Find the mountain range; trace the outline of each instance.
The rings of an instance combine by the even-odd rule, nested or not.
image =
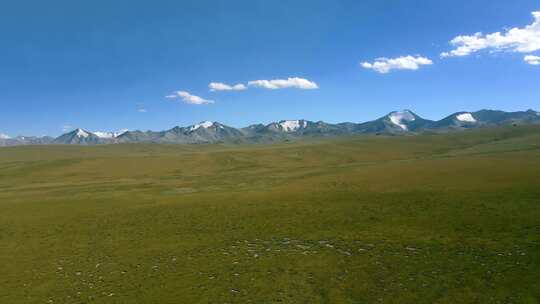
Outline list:
[[[540,124],[540,112],[532,110],[516,112],[508,112],[492,110],[482,110],[474,112],[457,112],[438,121],[429,120],[421,117],[409,110],[394,111],[374,121],[359,123],[352,123],[348,122],[335,124],[326,123],[322,121],[315,122],[306,120],[285,120],[268,124],[256,124],[239,129],[224,125],[218,122],[211,122],[207,121],[185,127],[177,126],[169,130],[161,131],[124,131],[116,133],[112,132],[92,132],[81,129],[77,129],[55,138],[51,137],[20,136],[13,138],[0,133],[0,146],[55,144],[64,144],[87,145],[122,143],[170,143],[189,144],[212,143],[251,143],[280,141],[302,137],[332,136],[362,134],[391,135],[411,135],[429,132],[447,132],[492,126],[532,124]]]

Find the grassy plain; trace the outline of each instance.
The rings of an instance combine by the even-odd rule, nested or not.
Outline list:
[[[451,134],[402,137],[381,137],[373,136],[311,140],[269,145],[176,145],[34,146],[0,149],[0,303],[432,303],[540,303],[540,126],[490,129]]]

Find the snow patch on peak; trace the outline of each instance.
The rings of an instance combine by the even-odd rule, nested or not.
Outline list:
[[[100,138],[106,139],[110,139],[115,138],[123,134],[128,131],[130,131],[127,129],[123,129],[117,132],[99,132],[101,131],[91,132],[95,135]]]
[[[478,121],[473,117],[474,116],[470,113],[463,113],[458,115],[457,114],[456,119],[459,121],[463,122],[467,122],[474,123]]]
[[[307,122],[306,121],[294,120],[287,120],[285,121],[281,121],[279,124],[284,131],[288,132],[292,132],[297,130],[301,128],[305,128],[307,126]]]
[[[115,133],[115,137],[117,137],[129,131],[129,129],[125,128],[126,129],[122,129]]]
[[[10,139],[10,136],[6,135],[7,134],[0,133],[0,139]]]
[[[206,129],[211,127],[215,124],[212,122],[208,121],[204,121],[190,127],[189,129],[190,131],[194,131],[200,128],[204,128]]]
[[[408,130],[407,124],[406,126],[403,122],[408,122],[415,121],[416,119],[414,115],[409,111],[407,110],[403,110],[405,111],[401,111],[393,112],[388,116],[391,122],[399,127],[404,130]]]
[[[95,135],[100,138],[112,138],[116,137],[114,132],[103,132],[97,131],[95,132],[91,132]]]
[[[81,137],[85,138],[89,136],[89,133],[81,129],[77,129],[76,132],[77,130],[76,135],[77,137]]]

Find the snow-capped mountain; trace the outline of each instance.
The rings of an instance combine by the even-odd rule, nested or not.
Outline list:
[[[54,144],[78,144],[82,145],[97,144],[101,143],[99,137],[91,132],[79,128],[67,133],[62,135],[54,140]]]
[[[122,134],[117,137],[118,142],[142,142],[171,143],[202,143],[225,142],[240,142],[244,137],[244,133],[238,129],[227,126],[217,122],[204,121],[193,125],[185,127],[175,127],[169,130],[158,132],[148,131],[144,132],[140,131],[128,131]]]
[[[93,132],[89,131],[79,128],[78,128],[70,132],[64,134],[54,140],[54,144],[80,144],[84,145],[101,144],[112,143],[116,142],[116,138],[128,131],[124,130],[117,132],[105,132],[97,131]]]
[[[475,116],[475,113],[467,112],[457,112],[446,117],[441,120],[433,122],[429,125],[429,129],[434,130],[442,130],[440,131],[449,130],[455,130],[473,128],[479,126],[480,124],[478,120]]]
[[[445,132],[490,126],[529,124],[540,124],[540,113],[533,110],[518,112],[507,112],[491,110],[482,110],[474,112],[457,112],[437,121],[428,120],[421,117],[409,110],[401,110],[392,112],[378,119],[362,123],[355,123],[349,122],[334,124],[326,123],[321,121],[315,122],[307,120],[284,120],[267,124],[255,124],[244,128],[238,129],[217,122],[205,121],[185,127],[178,126],[164,131],[146,131],[92,132],[79,128],[55,138],[47,137],[33,137],[19,136],[12,139],[5,135],[0,135],[0,146],[47,144],[69,144],[86,145],[120,143],[187,143],[191,144],[200,143],[246,143],[278,141],[310,136],[327,136],[361,134],[381,134],[392,135],[415,134],[423,132]]]
[[[376,120],[359,124],[353,124],[348,126],[354,133],[371,134],[369,133],[382,134],[401,134],[415,132],[424,128],[432,122],[421,117],[409,110],[401,110],[392,112]]]
[[[289,133],[296,132],[307,127],[308,122],[304,120],[284,120],[277,122],[273,122],[265,126],[265,127],[268,131],[275,132],[282,132]]]
[[[305,120],[283,120],[278,122],[273,122],[266,125],[262,124],[257,124],[241,129],[246,139],[251,142],[264,142],[282,140],[302,136],[327,136],[345,134],[348,130],[340,125],[330,124],[320,121],[316,122]]]
[[[444,118],[429,125],[427,129],[438,131],[443,131],[467,129],[490,126],[497,126],[513,124],[536,124],[540,123],[540,118],[537,114],[538,112],[532,110],[516,112],[508,112],[492,110],[482,110],[474,112],[458,112]]]

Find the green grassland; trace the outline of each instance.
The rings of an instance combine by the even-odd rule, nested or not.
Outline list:
[[[478,130],[451,134],[390,137],[376,136],[318,139],[267,145],[175,145],[33,146],[0,149],[0,303],[425,303],[540,303],[540,126],[528,126]]]

